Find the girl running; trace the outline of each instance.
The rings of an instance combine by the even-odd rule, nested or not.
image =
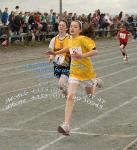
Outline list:
[[[125,48],[128,42],[128,36],[131,34],[125,29],[127,28],[123,25],[121,25],[120,28],[119,33],[118,31],[117,37],[120,43],[120,50],[123,56],[123,58],[126,64],[127,62],[128,64],[128,58]]]
[[[66,83],[68,79],[70,66],[70,56],[69,52],[65,52],[67,53],[60,54],[55,56],[55,58],[52,54],[49,58],[49,62],[50,64],[53,60],[54,66],[54,76],[58,78],[59,82],[59,87],[61,91],[62,89],[63,94],[67,95]],[[57,36],[52,39],[49,45],[49,48],[55,52],[56,52],[62,49],[68,44],[68,40],[70,37],[67,33],[68,28],[67,23],[67,22],[62,20],[62,21],[59,22],[58,29],[59,32]]]
[[[85,36],[80,35],[82,31],[82,26],[81,22],[77,21],[72,21],[70,26],[70,30],[71,38],[70,38],[68,43],[68,47],[56,52],[52,51],[48,51],[47,54],[50,55],[56,55],[68,52],[69,51],[71,56],[70,75],[69,74],[68,87],[68,91],[66,104],[65,111],[65,116],[64,123],[59,126],[58,128],[58,132],[63,134],[64,135],[69,135],[70,129],[70,123],[71,121],[74,104],[74,98],[76,94],[77,90],[80,85],[83,85],[86,89],[87,94],[89,94],[90,95],[95,93],[95,87],[97,86],[93,86],[99,83],[97,82],[100,81],[96,79],[96,74],[93,67],[90,57],[95,55],[99,52],[96,50],[96,46],[94,42],[94,41],[89,38]],[[90,25],[87,31],[89,30],[89,32],[86,32],[89,34],[91,30]]]

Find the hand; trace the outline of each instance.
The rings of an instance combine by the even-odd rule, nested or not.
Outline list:
[[[53,60],[54,58],[54,56],[50,57],[52,56],[50,56],[48,60],[49,65]]]
[[[48,50],[50,51],[45,52],[46,55],[54,55],[55,56],[56,55],[54,51]]]
[[[83,55],[77,52],[75,52],[72,54],[72,58],[76,59],[80,59],[84,56]]]

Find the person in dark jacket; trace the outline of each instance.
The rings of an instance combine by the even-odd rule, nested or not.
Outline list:
[[[6,25],[8,20],[8,8],[5,8],[5,10],[2,14],[1,21],[3,25]]]
[[[8,20],[9,22],[9,26],[12,31],[13,22],[14,18],[14,13],[13,10],[9,16]]]

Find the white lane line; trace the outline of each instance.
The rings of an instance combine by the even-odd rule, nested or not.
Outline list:
[[[14,72],[6,75],[1,75],[0,78],[3,78],[3,77],[9,77],[9,76],[18,75],[23,73],[33,73],[34,74],[34,73],[48,73],[49,71],[51,72],[52,71],[53,72],[53,69],[50,68],[54,66],[47,66],[47,67],[46,66],[42,66],[42,67],[36,67],[36,68],[26,69],[26,68],[23,68],[27,70],[21,71],[20,72]],[[41,70],[40,69],[41,69]],[[39,72],[38,72],[39,71]],[[41,72],[40,71],[41,71]],[[45,71],[45,72],[44,72]]]
[[[96,93],[100,93],[111,89],[118,86],[126,83],[130,81],[136,80],[137,78],[137,76],[134,77],[126,80],[125,80],[116,84],[114,84],[114,85],[99,91]]]
[[[42,62],[43,61],[31,64],[26,64],[21,66],[23,67],[20,69],[24,69],[26,70],[14,72],[4,76],[5,75],[0,76],[1,77],[6,77],[6,76],[19,74],[27,72],[33,72],[37,70],[38,69],[47,69],[47,70],[51,68],[52,66],[53,68],[53,64],[51,63],[50,65],[49,63],[45,61],[44,63],[44,61]],[[8,70],[7,70],[5,71],[10,71]],[[4,70],[3,72],[5,72]]]
[[[76,131],[84,127],[90,125],[88,124],[94,123],[98,121],[103,118],[107,117],[112,113],[113,113],[119,109],[135,101],[136,101],[137,97],[134,97],[129,100],[123,103],[118,106],[114,107],[114,108],[109,110],[105,112],[101,115],[100,115],[94,119],[92,119],[87,122],[78,128],[73,130],[74,131]]]
[[[125,66],[125,63],[123,62],[116,62],[118,63],[114,63],[109,65],[102,66],[94,69],[97,70],[98,70],[110,67],[117,65],[121,65],[124,64]],[[137,60],[137,58],[132,58],[134,59],[131,59],[129,63],[130,63],[135,60]]]
[[[131,134],[132,135],[118,134],[110,134],[98,133],[94,133],[80,132],[73,132],[72,130],[71,134],[85,135],[92,136],[104,136],[115,137],[124,138],[133,137],[137,137],[137,135]]]
[[[131,103],[137,99],[137,97],[135,97],[123,103],[116,107],[115,107],[112,109],[106,112],[105,112],[101,115],[100,115],[97,117],[93,119],[92,119],[84,124],[78,128],[72,130],[72,134],[75,130],[76,131],[92,123],[94,123],[103,118],[109,116],[109,114],[110,114],[121,108],[126,105]],[[52,141],[47,144],[46,144],[43,146],[37,149],[38,150],[44,150],[50,146],[58,142],[64,138],[66,138],[64,136],[60,136],[60,137],[55,139],[55,140]]]
[[[104,136],[115,137],[124,138],[133,137],[137,137],[137,135],[131,134],[130,135],[124,134],[110,134],[98,133],[94,133],[82,132],[78,132],[72,131],[71,134],[81,135],[94,136]],[[56,131],[43,130],[39,129],[26,129],[20,128],[22,129],[18,128],[4,128],[0,127],[0,131],[11,131],[20,132],[35,133],[59,133]]]
[[[0,96],[10,94],[8,93],[13,93],[18,91],[30,89],[36,87],[40,86],[44,86],[45,85],[46,86],[48,84],[54,82],[52,81],[56,82],[57,82],[57,81],[53,79],[53,80],[48,81],[44,82],[41,82],[32,86],[29,86],[25,88],[21,88],[13,91],[1,93]]]
[[[111,76],[119,73],[125,71],[136,68],[137,66],[137,65],[135,65],[131,67],[131,66],[128,67],[115,72],[102,76],[99,78],[103,78]]]
[[[39,59],[45,59],[45,57],[41,56],[42,57],[38,57],[29,59],[19,60],[5,63],[1,64],[0,63],[0,67],[2,65],[6,65],[18,63],[29,61]],[[17,67],[18,68],[19,67],[20,69],[20,66],[17,66],[15,67],[10,67],[11,69],[14,68],[15,69]],[[4,70],[2,69],[0,69],[0,70]],[[13,57],[13,59],[14,59],[14,58]],[[5,67],[5,69],[6,69],[6,68]]]
[[[23,121],[21,121],[15,124],[18,126],[26,123],[36,119],[36,118],[40,118],[39,117],[48,113],[59,109],[64,107],[66,105],[64,104],[50,109],[47,111],[43,112],[28,119]]]
[[[104,59],[99,61],[95,61],[95,63],[93,63],[93,65],[104,62],[108,62],[109,61],[119,59],[123,57],[120,56],[115,57],[106,59]],[[135,53],[131,53],[127,56],[131,56],[137,53],[137,52],[133,52]]]
[[[1,85],[5,85],[14,84],[21,82],[27,81],[30,80],[35,80],[36,81],[41,79],[37,77],[39,76],[38,75],[30,78],[29,78],[21,80],[13,80],[5,83],[1,83]],[[54,81],[51,81],[47,83],[52,83]],[[50,76],[50,74],[45,74],[48,75]]]
[[[130,143],[124,148],[122,149],[125,150],[137,150],[135,149],[131,149],[134,145],[135,143],[137,146],[137,138]]]
[[[8,71],[8,70],[21,68],[25,65],[27,64],[25,63],[26,64],[22,64],[20,65],[11,67],[1,68],[0,71]],[[29,62],[31,63],[28,62],[28,64],[34,64],[32,65],[39,63],[47,63],[48,65],[48,61],[45,61],[44,57],[43,60],[35,61],[37,59],[32,60],[35,62]],[[30,59],[28,61],[32,61]],[[17,63],[18,63],[18,62],[17,61]]]
[[[43,150],[47,148],[51,145],[55,144],[56,143],[64,138],[63,134],[62,136],[61,136],[58,138],[57,138],[54,140],[43,146],[37,149],[38,150]]]
[[[102,51],[102,48],[104,52],[110,52],[111,50],[112,52],[112,48],[118,50],[119,50],[119,43],[115,42],[113,42],[114,44],[108,46],[108,45],[108,43],[101,44],[97,44],[97,49],[101,49]],[[130,48],[136,48],[136,44],[135,42],[133,46],[133,42],[129,42],[127,46],[128,50]],[[106,50],[104,51],[104,49],[108,49],[110,50]],[[103,45],[107,45],[107,46],[105,46]],[[108,42],[109,42],[109,41],[108,40]]]
[[[3,131],[14,131],[21,132],[19,131],[26,132],[30,132],[39,133],[37,132],[44,133],[57,133],[57,131],[41,130],[42,129],[25,129],[21,128],[23,129],[17,128],[1,128],[0,126],[0,130]]]
[[[95,56],[98,57],[96,58],[104,56],[106,55],[107,56],[116,54],[115,53],[120,55],[120,50],[116,47],[112,49],[111,48],[111,52],[109,49],[107,53],[106,50],[104,54],[104,51],[100,50],[102,51],[99,51],[99,55]],[[134,47],[129,47],[132,48],[136,48],[136,46],[132,46]],[[131,49],[130,52],[133,50],[135,49]],[[101,49],[102,49],[102,48],[101,47]],[[116,49],[116,50],[115,51],[115,49]],[[100,55],[100,53],[101,53],[101,54]]]

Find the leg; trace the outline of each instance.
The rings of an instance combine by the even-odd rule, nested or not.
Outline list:
[[[95,94],[97,87],[101,88],[102,86],[102,80],[98,78],[94,78],[96,79],[93,79],[93,83],[94,81],[93,85],[89,86],[86,86],[85,89],[87,95],[91,95]]]
[[[79,84],[77,83],[69,83],[68,88],[68,92],[66,104],[65,111],[65,116],[64,121],[66,124],[70,124],[72,115],[72,113],[74,105],[74,98],[76,94],[77,89],[79,86]]]
[[[124,58],[123,58],[126,63],[128,63],[128,58],[125,48],[126,45],[122,44],[120,47],[121,52]]]
[[[120,50],[123,56],[124,58],[126,54],[125,51],[125,47],[123,43],[121,46],[120,44]]]
[[[96,91],[96,87],[94,90],[93,87],[85,87],[85,91],[87,95],[94,94],[94,92]]]
[[[65,110],[65,114],[64,123],[58,127],[58,132],[63,134],[64,135],[68,136],[69,134],[70,129],[69,126],[71,121],[73,109],[74,107],[74,99],[78,86],[79,88],[79,83],[72,83],[70,82],[68,86],[68,94],[66,104]]]
[[[59,87],[59,89],[63,91],[62,92],[66,97],[67,95],[67,86],[68,76],[67,75],[63,75],[63,73],[59,79],[59,83],[58,81]]]

